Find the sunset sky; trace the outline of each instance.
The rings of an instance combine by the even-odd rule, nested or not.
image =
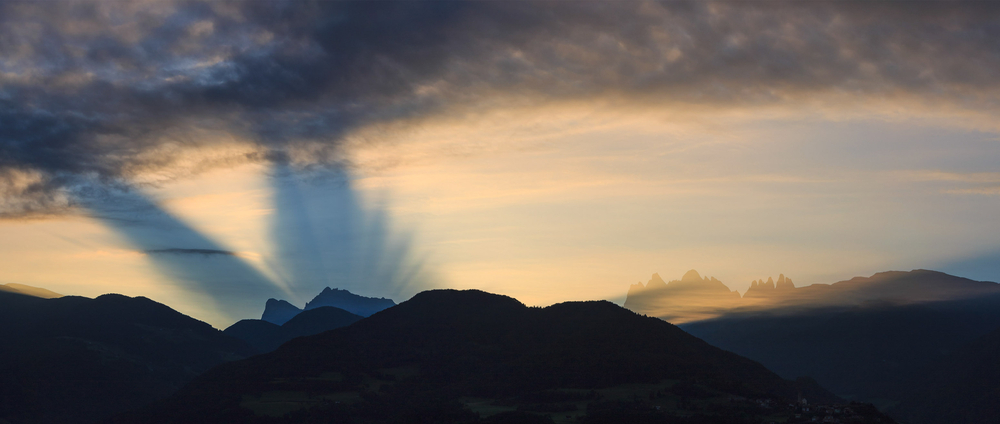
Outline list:
[[[743,292],[753,280],[783,273],[800,286],[837,281],[886,270],[935,269],[978,280],[1000,281],[1000,22],[1000,4],[987,2],[641,2],[279,2],[13,2],[0,2],[0,283],[20,283],[90,297],[110,292],[151,298],[219,327],[260,314],[268,297],[284,298],[300,306],[327,286],[400,301],[429,288],[474,288],[509,295],[533,306],[586,298],[622,301],[629,285],[657,272],[669,281],[693,268]]]

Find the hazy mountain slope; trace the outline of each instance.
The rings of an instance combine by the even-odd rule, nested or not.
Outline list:
[[[729,309],[739,306],[742,302],[739,293],[731,290],[720,281],[712,277],[701,277],[696,270],[690,270],[679,280],[665,281],[655,272],[645,286],[640,282],[629,287],[624,307],[636,312],[661,318],[669,322],[678,323],[715,317]]]
[[[241,320],[223,331],[226,334],[244,341],[251,345],[260,353],[264,353],[272,351],[293,338],[317,334],[352,324],[364,318],[335,307],[320,307],[299,313],[283,324],[279,326],[263,320]]]
[[[0,291],[23,294],[36,297],[45,298],[55,298],[62,297],[63,295],[47,289],[14,283],[0,285]]]
[[[918,384],[914,384],[910,393],[901,404],[891,410],[891,413],[912,424],[930,424],[947,422],[957,424],[991,424],[996,423],[1000,414],[1000,344],[1000,327],[994,331],[972,342],[945,358],[921,370],[926,377]]]
[[[755,398],[793,399],[801,393],[815,401],[836,399],[818,386],[784,380],[757,363],[712,346],[659,319],[640,316],[608,302],[570,302],[543,308],[529,308],[512,298],[475,291],[436,290],[418,294],[410,300],[344,328],[292,340],[274,352],[219,367],[202,376],[168,400],[142,412],[120,417],[114,422],[285,422],[310,421],[393,422],[434,417],[446,422],[474,422],[468,408],[481,398],[496,402],[518,402],[526,396],[598,397],[596,390],[612,387],[650,387],[649,399],[662,390],[669,391],[673,407],[684,407],[683,399],[740,395]]]
[[[977,281],[936,271],[918,269],[910,271],[890,271],[877,273],[869,277],[857,277],[828,285],[816,284],[782,292],[783,296],[776,297],[773,305],[780,307],[803,306],[844,306],[861,305],[873,301],[909,304],[967,299],[1000,294],[1000,285],[993,282]]]
[[[811,309],[792,314],[756,314],[734,315],[714,320],[684,324],[682,328],[714,345],[758,361],[785,378],[808,375],[839,395],[850,396],[887,406],[900,399],[901,393],[920,377],[920,369],[1000,325],[1000,295],[978,299],[906,305],[876,304],[846,308]]]
[[[796,288],[791,280],[780,274],[776,283],[769,277],[767,281],[754,281],[742,297],[714,278],[699,279],[698,273],[692,269],[682,279],[664,283],[656,273],[648,284],[636,283],[628,288],[625,307],[638,313],[655,316],[676,324],[708,320],[734,314],[761,312],[780,314],[800,313],[806,310],[852,307],[868,305],[874,302],[900,305],[976,298],[984,296],[1000,295],[1000,285],[992,282],[976,281],[935,271],[920,269],[906,272],[900,271],[879,272],[869,277],[857,277],[831,284],[816,284]]]
[[[169,394],[202,372],[224,361],[246,357],[253,352],[244,342],[226,336],[206,323],[193,319],[146,298],[106,295],[93,299],[73,296],[49,299],[6,293],[0,293],[0,366],[0,418],[13,423],[82,423],[95,421],[121,411],[141,406]]]

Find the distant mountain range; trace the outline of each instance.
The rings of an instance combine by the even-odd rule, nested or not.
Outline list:
[[[327,287],[312,300],[306,303],[305,307],[301,309],[284,300],[268,299],[261,320],[281,326],[304,310],[309,310],[321,307],[335,307],[363,317],[369,316],[375,313],[396,305],[392,299],[367,297],[354,294],[346,290],[334,289]]]
[[[645,286],[640,282],[630,286],[624,306],[628,309],[641,313],[662,318],[668,322],[677,323],[712,318],[740,305],[741,297],[738,292],[731,290],[720,281],[712,277],[701,277],[697,271],[691,269],[679,280],[673,280],[667,283],[655,272]]]
[[[892,419],[866,403],[844,404],[843,398],[873,403],[907,424],[993,424],[1000,408],[1000,291],[995,283],[979,282],[932,271],[881,273],[831,284],[797,288],[787,276],[757,280],[743,297],[713,278],[692,271],[668,283],[657,276],[630,289],[627,306],[708,312],[718,300],[714,318],[686,322],[679,328],[660,319],[643,316],[607,302],[568,302],[544,308],[527,307],[512,298],[476,291],[433,290],[366,317],[324,303],[354,300],[354,310],[366,312],[394,301],[359,297],[344,290],[326,289],[302,310],[279,299],[269,301],[265,316],[291,315],[280,325],[263,320],[243,320],[222,332],[149,299],[106,294],[95,299],[69,296],[48,299],[26,294],[22,286],[0,285],[0,401],[0,424],[41,423],[296,423],[300,422],[603,423],[638,422],[704,423],[819,422],[893,423]],[[54,294],[35,287],[34,294]]]
[[[260,320],[252,319],[244,319],[225,329],[224,333],[244,341],[254,347],[259,354],[272,351],[293,338],[317,334],[352,324],[362,318],[396,305],[391,299],[366,297],[354,294],[346,290],[334,289],[327,287],[301,309],[284,300],[268,299],[265,304],[265,309]]]
[[[409,422],[473,423],[482,422],[603,422],[744,423],[791,419],[809,409],[798,398],[807,397],[813,417],[835,410],[819,406],[841,401],[808,379],[788,382],[759,364],[710,345],[661,320],[641,316],[608,302],[568,302],[544,308],[528,308],[513,298],[476,291],[434,290],[417,294],[412,299],[346,327],[290,341],[271,353],[227,364],[206,373],[164,402],[114,419],[113,423],[322,422],[380,423]],[[870,407],[855,405],[846,409],[837,406],[836,413],[863,422],[893,422]]]
[[[796,288],[785,278],[785,285],[757,281],[739,301],[728,300],[725,306],[713,309],[710,319],[686,321],[680,325],[684,330],[714,345],[760,362],[786,379],[807,375],[839,395],[874,403],[896,416],[915,423],[977,423],[996,422],[961,418],[990,416],[989,410],[975,409],[985,404],[970,401],[983,398],[966,391],[940,392],[940,387],[989,387],[1000,391],[1000,384],[971,377],[988,374],[992,364],[977,363],[968,359],[986,356],[973,354],[975,341],[1000,329],[1000,284],[976,281],[928,270],[916,270],[908,272],[891,271],[831,284]],[[655,309],[657,305],[674,305],[683,300],[707,311],[711,305],[681,297],[656,302],[669,294],[662,292],[655,297],[631,290],[626,304],[640,312],[659,312],[669,319],[671,310]],[[963,413],[945,418],[930,411],[955,411],[955,405],[964,405]],[[981,370],[940,374],[941,365],[955,363],[952,369]],[[968,393],[967,402],[939,400],[961,397],[945,393]],[[714,284],[702,284],[718,296],[723,292]],[[925,388],[926,393],[921,395],[913,388]],[[689,311],[679,311],[686,316],[692,316]]]
[[[659,317],[675,324],[704,320],[731,314],[764,311],[775,313],[789,313],[808,309],[853,306],[875,303],[902,305],[964,299],[1000,294],[1000,285],[990,282],[980,282],[927,270],[916,270],[909,272],[894,271],[878,273],[870,277],[859,277],[831,284],[816,284],[796,288],[791,279],[779,274],[777,283],[771,278],[753,281],[745,294],[741,296],[713,277],[701,277],[696,270],[690,270],[680,279],[666,283],[655,273],[645,286],[640,282],[629,287],[624,306],[632,311]]]
[[[261,320],[276,325],[282,325],[303,311],[299,308],[284,300],[282,300],[271,298],[266,301],[264,311],[262,314]]]
[[[15,283],[6,284],[0,285],[0,292],[4,292],[28,295],[30,296],[48,299],[62,297],[63,295],[46,289]]]
[[[146,298],[107,294],[94,299],[72,296],[48,299],[5,291],[0,292],[0,373],[0,422],[19,423],[86,423],[98,421],[116,413],[141,406],[168,395],[199,374],[223,362],[250,356],[254,351],[242,341],[227,336],[205,323],[186,316]],[[52,293],[42,290],[33,293]]]
[[[362,319],[362,316],[356,315],[342,309],[329,306],[325,306],[312,309],[299,313],[281,325],[277,325],[269,321],[250,319],[242,320],[225,329],[223,333],[247,342],[260,353],[264,353],[272,351],[293,338],[312,335],[349,325]]]

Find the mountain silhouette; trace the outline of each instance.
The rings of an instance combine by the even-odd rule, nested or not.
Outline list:
[[[119,412],[144,405],[170,394],[199,374],[225,361],[243,358],[254,352],[243,342],[225,335],[205,323],[186,316],[149,299],[110,294],[93,299],[74,296],[47,299],[0,291],[0,364],[0,419],[13,423],[83,423],[94,422]]]
[[[1000,347],[1000,327],[992,332],[969,343],[946,357],[921,370],[925,378],[918,384],[910,386],[911,391],[900,404],[890,409],[891,413],[912,424],[930,424],[946,422],[957,424],[995,424],[1000,414]]]
[[[16,283],[0,284],[0,292],[4,292],[20,294],[47,299],[61,297],[64,295],[45,289]]]
[[[167,400],[140,411],[114,418],[115,423],[284,422],[552,422],[550,415],[571,415],[601,423],[601,410],[667,419],[665,410],[687,411],[668,422],[718,422],[724,417],[732,422],[760,422],[763,401],[782,406],[802,395],[814,402],[835,402],[839,399],[807,380],[795,382],[782,379],[759,364],[709,345],[661,319],[641,316],[606,301],[561,303],[544,308],[527,307],[513,298],[476,291],[434,290],[417,294],[412,299],[349,326],[313,336],[294,339],[273,352],[216,367]],[[702,407],[718,400],[719,409]],[[693,421],[691,415],[716,417]],[[606,401],[617,394],[624,397],[621,401]]]
[[[759,297],[775,296],[777,294],[789,293],[787,291],[795,288],[794,284],[790,278],[786,278],[783,274],[779,274],[778,282],[774,282],[770,276],[765,283],[763,280],[759,281],[756,280],[752,281],[750,286],[743,296],[744,299]]]
[[[931,270],[895,271],[877,273],[869,277],[859,277],[831,284],[815,284],[796,288],[791,279],[779,274],[777,283],[770,277],[753,281],[745,294],[741,297],[718,280],[706,277],[700,280],[697,271],[691,270],[681,279],[664,284],[657,274],[645,287],[641,283],[630,285],[624,307],[636,312],[659,317],[675,324],[706,320],[728,315],[762,311],[774,313],[797,313],[803,310],[860,306],[873,303],[884,303],[901,305],[964,299],[1000,294],[1000,285],[990,282],[975,281]]]
[[[229,336],[242,340],[254,348],[256,353],[262,353],[271,351],[290,339],[283,330],[281,326],[268,321],[252,319],[245,319],[237,322],[224,330],[223,333]]]
[[[815,284],[790,290],[766,290],[762,291],[770,301],[756,305],[746,305],[750,307],[778,309],[849,306],[861,305],[873,302],[897,304],[910,304],[965,299],[1000,294],[1000,285],[992,282],[976,281],[935,271],[919,269],[911,271],[892,271],[876,273],[870,277],[857,277],[828,285],[824,284]]]
[[[332,289],[327,287],[309,302],[306,303],[305,308],[301,309],[284,300],[270,299],[266,302],[265,308],[261,320],[281,326],[294,317],[304,311],[324,307],[335,307],[359,316],[366,317],[390,307],[395,306],[395,302],[390,299],[367,297],[354,294],[349,291],[340,289]],[[256,328],[266,328],[258,324]]]
[[[338,308],[326,306],[312,309],[299,313],[280,326],[264,320],[242,320],[225,329],[223,333],[244,341],[253,347],[260,353],[264,353],[272,351],[293,338],[317,334],[352,324],[364,318]]]
[[[1000,326],[1000,284],[974,281],[934,271],[916,270],[909,272],[885,272],[828,285],[811,286],[789,290],[793,295],[774,294],[784,301],[767,304],[768,308],[735,310],[715,319],[682,324],[682,328],[716,346],[758,361],[785,378],[807,375],[839,395],[874,403],[909,421],[917,412],[910,413],[906,409],[917,403],[891,408],[911,395],[912,387],[930,387],[935,392],[938,383],[926,379],[934,369],[966,345]]]
[[[645,286],[640,282],[630,286],[624,306],[628,309],[641,313],[660,317],[670,322],[683,322],[711,318],[740,304],[740,294],[731,290],[720,281],[712,277],[702,277],[696,270],[690,270],[679,280],[673,280],[668,283],[664,282],[658,274],[654,273],[649,281]]]
[[[262,314],[261,320],[280,326],[298,314],[303,310],[284,300],[280,300],[271,298],[266,301],[264,312]]]
[[[342,309],[352,313],[366,317],[370,316],[375,313],[396,305],[392,299],[367,297],[354,294],[346,290],[338,289],[332,289],[327,287],[312,300],[306,304],[304,309],[307,310],[325,306],[330,306]]]

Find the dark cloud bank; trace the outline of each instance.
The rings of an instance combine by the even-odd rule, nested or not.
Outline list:
[[[252,1],[244,2],[58,2],[2,2],[0,10],[0,215],[10,218],[62,212],[100,199],[108,191],[124,191],[153,172],[160,181],[211,168],[249,162],[338,165],[338,143],[346,133],[361,126],[422,118],[437,113],[488,106],[498,98],[583,99],[606,96],[689,103],[737,105],[785,102],[829,92],[879,96],[907,93],[973,108],[995,107],[1000,62],[1000,5],[989,2],[306,2]],[[251,143],[248,149],[209,155],[202,152],[233,138]]]

